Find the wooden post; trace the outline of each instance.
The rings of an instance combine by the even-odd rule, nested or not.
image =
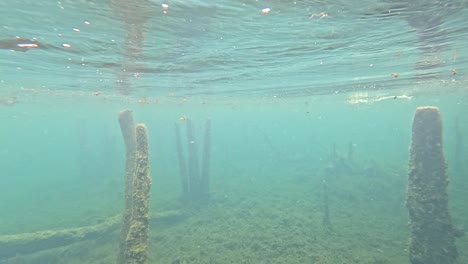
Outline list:
[[[150,172],[147,127],[143,124],[136,125],[136,140],[137,144],[135,172],[134,177],[132,199],[133,197],[133,203],[130,226],[126,240],[127,250],[125,255],[128,264],[144,264],[148,263],[148,247],[149,225],[149,208],[151,181]]]
[[[442,123],[439,109],[435,107],[418,107],[413,120],[412,141],[410,150],[409,173],[406,204],[409,212],[410,239],[409,256],[412,264],[454,264],[458,256],[455,240],[456,232],[453,227],[448,207],[448,195],[447,191],[448,179],[442,141]]]
[[[133,190],[133,178],[135,169],[136,149],[136,140],[135,125],[133,117],[133,111],[129,110],[120,111],[118,118],[126,149],[126,164],[124,185],[125,183],[124,192],[125,192],[124,209],[122,219],[122,225],[120,239],[119,253],[117,263],[120,264],[126,264],[125,252],[127,251],[126,238],[130,228],[131,214],[133,206],[133,201],[132,196]]]

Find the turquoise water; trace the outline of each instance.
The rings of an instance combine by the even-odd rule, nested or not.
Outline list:
[[[152,220],[150,227],[149,250],[150,263],[408,263],[408,215],[405,203],[412,118],[417,106],[432,105],[440,108],[444,124],[444,150],[448,165],[450,211],[456,227],[468,226],[466,199],[468,162],[466,137],[468,129],[468,52],[467,1],[334,1],[179,1],[167,1],[168,9],[153,1],[135,1],[134,5],[117,1],[7,1],[0,2],[0,119],[2,123],[0,131],[0,243],[13,244],[13,235],[24,234],[102,225],[122,213],[124,201],[125,150],[117,118],[119,111],[132,108],[136,122],[147,124],[150,140],[152,187],[150,204],[152,217],[171,212],[177,216]],[[43,242],[44,248],[23,246],[10,250],[0,248],[0,263],[116,263],[119,245],[119,226],[113,226],[105,232],[73,241]],[[210,201],[202,206],[188,207],[182,203],[174,124],[179,124],[185,136],[186,117],[193,121],[196,140],[201,155],[205,119],[211,119]],[[468,238],[458,238],[459,263],[468,263]],[[39,47],[19,48],[17,36],[34,41]],[[324,198],[327,193],[330,226],[324,225]]]

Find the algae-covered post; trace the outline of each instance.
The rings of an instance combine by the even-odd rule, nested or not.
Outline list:
[[[149,173],[149,152],[147,130],[146,126],[142,124],[135,126],[133,118],[133,112],[130,110],[126,110],[119,113],[119,122],[126,148],[125,198],[125,205],[122,220],[122,225],[120,241],[120,246],[117,263],[122,264],[127,264],[131,263],[138,264],[143,264],[147,263],[147,250],[149,219],[149,204],[151,180]]]
[[[126,245],[127,249],[125,258],[129,264],[144,264],[148,263],[148,247],[149,225],[149,206],[151,182],[149,159],[149,153],[147,129],[143,123],[136,126],[136,139],[137,145],[135,170],[132,195],[133,203],[130,226],[126,241]]]
[[[133,117],[133,111],[129,110],[125,110],[120,112],[118,118],[126,149],[126,158],[125,181],[124,179],[125,187],[125,195],[124,208],[122,220],[122,227],[120,241],[120,247],[118,259],[118,264],[124,264],[125,262],[126,241],[126,237],[128,233],[130,226],[132,207],[133,202],[132,195],[133,189],[132,191],[134,173],[135,169],[136,147],[137,145],[136,140],[135,125]]]
[[[409,213],[410,235],[409,256],[412,264],[454,264],[458,256],[454,238],[457,234],[454,229],[448,207],[448,195],[447,190],[448,180],[442,142],[442,123],[439,109],[435,107],[418,107],[414,116],[412,131],[412,141],[410,149],[409,172],[406,203]]]

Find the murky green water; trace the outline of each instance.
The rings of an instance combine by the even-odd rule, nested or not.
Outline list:
[[[449,208],[456,228],[468,225],[466,202],[468,151],[466,135],[468,131],[467,27],[468,5],[467,1],[418,1],[414,2],[370,1],[236,1],[167,1],[168,9],[153,1],[25,1],[7,1],[0,2],[0,139],[0,263],[117,263],[120,226],[112,221],[122,213],[124,201],[125,150],[117,117],[120,110],[133,109],[136,123],[146,123],[149,133],[152,177],[149,250],[150,263],[408,263],[408,214],[405,204],[412,119],[417,106],[427,105],[439,106],[444,124],[444,149],[449,175]],[[180,200],[182,191],[174,125],[180,125],[185,158],[192,143],[198,146],[200,161],[203,155],[204,123],[211,119],[210,202],[188,206]],[[68,233],[63,238],[12,247],[16,243],[44,238],[50,230]],[[459,264],[468,262],[468,238],[457,238]],[[187,117],[194,123],[195,140],[189,143],[185,137]],[[100,230],[94,235],[81,235],[80,230]]]

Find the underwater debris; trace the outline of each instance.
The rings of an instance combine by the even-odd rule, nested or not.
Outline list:
[[[16,104],[18,100],[16,96],[11,96],[7,97],[0,97],[0,104],[3,105],[8,106],[12,106],[16,105]]]
[[[353,153],[354,149],[350,150],[348,147],[348,152],[346,156],[337,151],[336,144],[333,144],[332,147],[331,152],[329,155],[328,160],[329,164],[325,168],[325,176],[330,177],[340,175],[345,175],[354,173],[355,169],[355,165],[353,161]]]
[[[269,14],[271,10],[270,8],[265,8],[261,10],[261,13],[264,14]]]
[[[96,225],[59,230],[46,230],[32,233],[28,233],[11,235],[6,235],[0,236],[0,261],[9,258],[14,257],[19,254],[28,254],[44,250],[65,246],[76,242],[91,239],[95,239],[110,234],[118,225],[121,216],[114,216]]]
[[[46,230],[30,233],[26,233],[10,235],[0,235],[0,264],[5,259],[12,258],[20,254],[29,254],[45,250],[48,250],[73,244],[77,242],[101,238],[107,236],[111,236],[119,226],[122,215],[116,215],[103,220],[99,223],[94,225],[58,230]],[[178,210],[172,210],[163,212],[157,212],[151,215],[150,222],[153,226],[162,223],[175,223],[184,219],[187,217],[186,212]]]
[[[150,103],[150,102],[149,98],[145,97],[138,99],[138,103],[141,105],[145,105]]]
[[[398,99],[408,100],[412,99],[412,96],[402,95],[391,95],[393,96],[388,96],[380,97],[374,100],[374,102],[376,102],[384,100],[393,99],[393,100]]]
[[[348,103],[352,105],[362,104],[379,102],[382,101],[391,99],[394,100],[398,99],[405,100],[411,100],[413,96],[405,95],[406,94],[398,95],[393,95],[377,97],[372,97],[367,93],[355,93],[348,97],[347,102]]]
[[[310,19],[312,19],[316,17],[320,18],[320,19],[329,17],[328,13],[322,12],[319,13],[310,15],[309,18]]]

